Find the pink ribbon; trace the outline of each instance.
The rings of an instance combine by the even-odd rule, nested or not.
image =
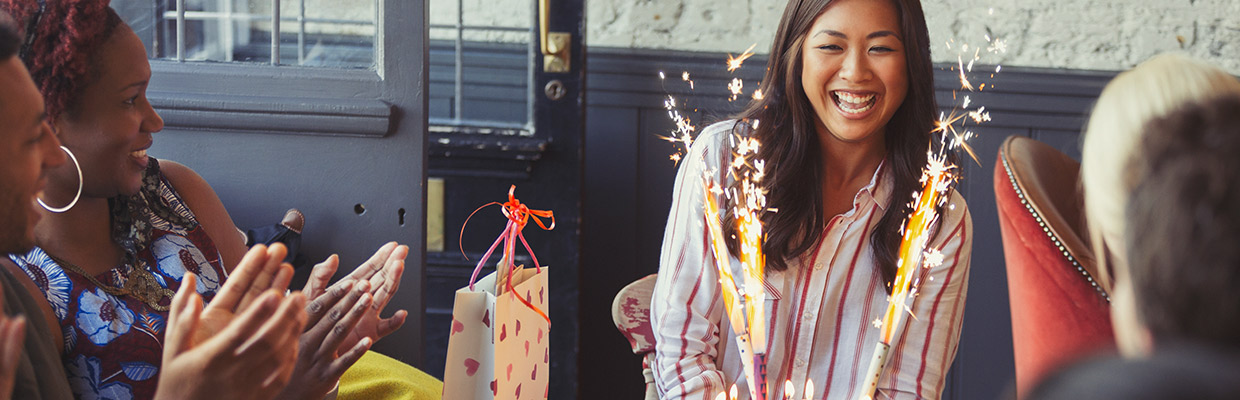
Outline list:
[[[511,277],[516,268],[513,261],[515,250],[515,240],[519,239],[535,263],[536,273],[541,273],[541,267],[535,255],[523,235],[522,231],[531,218],[541,228],[545,230],[554,229],[555,223],[554,214],[549,210],[533,210],[515,198],[515,185],[511,185],[508,195],[508,201],[504,203],[493,202],[485,204],[472,212],[463,225],[458,243],[461,243],[461,253],[469,260],[463,249],[463,236],[464,228],[473,215],[484,208],[494,205],[502,206],[501,212],[507,217],[508,221],[504,230],[497,238],[478,262],[471,276],[469,285],[470,291],[474,290],[474,285],[483,266],[501,242],[504,243],[504,255],[502,259],[507,261],[508,274],[506,274],[505,287],[510,292],[522,303],[550,322],[548,315],[528,300],[516,294],[511,282]],[[550,226],[545,225],[539,217],[551,219]]]

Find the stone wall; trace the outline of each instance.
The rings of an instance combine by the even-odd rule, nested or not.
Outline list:
[[[955,61],[959,47],[947,48],[947,41],[984,45],[987,30],[1007,44],[1007,52],[981,61],[1012,66],[1109,70],[1126,69],[1155,54],[1179,49],[1240,75],[1240,0],[923,0],[937,62]],[[587,0],[587,41],[589,46],[697,51],[740,52],[753,43],[758,53],[767,52],[785,2],[778,0]],[[530,0],[465,0],[466,25],[530,26]],[[430,3],[432,23],[455,23],[456,0],[434,0]],[[475,40],[524,40],[525,34],[472,32],[468,37]],[[451,31],[432,29],[432,38],[450,38]]]

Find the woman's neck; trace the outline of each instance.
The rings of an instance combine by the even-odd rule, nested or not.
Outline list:
[[[843,214],[852,208],[852,202],[857,193],[870,182],[876,170],[882,162],[886,153],[882,132],[872,135],[871,140],[856,142],[842,141],[829,134],[821,139],[822,169],[822,182],[824,214],[828,219],[835,215]]]
[[[876,133],[868,140],[856,142],[848,142],[840,140],[829,134],[821,140],[822,168],[824,183],[830,186],[844,185],[848,182],[861,180],[868,183],[874,172],[885,156],[885,142],[881,133]]]
[[[36,244],[45,251],[55,257],[79,267],[91,275],[97,275],[117,266],[122,258],[124,252],[111,240],[111,220],[107,198],[83,197],[73,208],[63,213],[52,213],[45,210],[41,210],[42,218],[35,228]]]

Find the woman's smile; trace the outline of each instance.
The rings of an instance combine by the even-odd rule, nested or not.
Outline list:
[[[869,91],[857,91],[835,90],[830,92],[831,97],[836,107],[846,119],[863,119],[871,115],[875,104],[882,98],[877,93]]]

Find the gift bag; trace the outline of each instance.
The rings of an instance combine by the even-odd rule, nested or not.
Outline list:
[[[547,399],[549,391],[549,363],[548,268],[540,266],[521,233],[526,222],[531,218],[543,229],[553,229],[555,220],[549,211],[530,210],[513,197],[514,186],[509,193],[509,202],[500,204],[508,221],[507,227],[479,262],[467,286],[456,291],[445,369],[443,400],[482,399]],[[529,252],[535,264],[534,269],[515,265],[511,262],[518,239]],[[483,264],[502,242],[503,257],[495,272],[478,279]],[[544,226],[539,217],[552,218],[550,227]]]

